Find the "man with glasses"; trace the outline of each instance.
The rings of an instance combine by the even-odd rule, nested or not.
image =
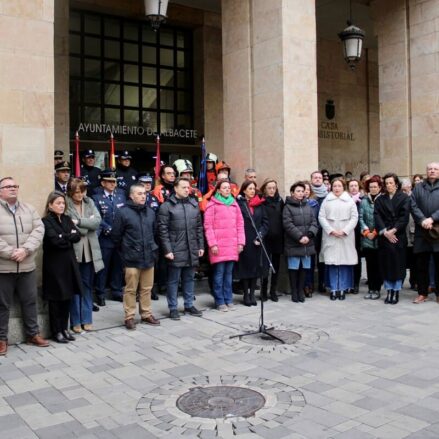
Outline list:
[[[35,254],[42,242],[44,234],[44,226],[35,208],[30,205],[18,201],[18,186],[12,177],[0,178],[0,355],[6,355],[8,346],[8,330],[10,310],[12,306],[14,295],[20,302],[27,343],[41,347],[46,347],[50,344],[39,335],[39,328],[37,320],[37,286]]]

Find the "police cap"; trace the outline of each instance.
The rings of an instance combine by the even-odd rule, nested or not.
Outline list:
[[[100,175],[100,179],[102,180],[111,181],[117,182],[116,173],[110,169],[105,169],[107,170],[102,171]]]
[[[66,170],[70,171],[71,170],[70,163],[66,161],[64,161],[55,165],[55,171],[61,171]]]

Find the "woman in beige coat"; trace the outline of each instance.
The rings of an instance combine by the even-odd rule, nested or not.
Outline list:
[[[358,221],[358,211],[355,203],[346,191],[346,185],[343,179],[337,178],[331,182],[331,191],[322,203],[319,214],[319,221],[323,231],[322,242],[322,248],[320,254],[321,262],[325,263],[327,270],[329,281],[330,291],[330,299],[333,300],[339,299],[344,301],[346,291],[353,288],[353,267],[357,264],[358,260],[357,252],[355,246],[355,227]]]

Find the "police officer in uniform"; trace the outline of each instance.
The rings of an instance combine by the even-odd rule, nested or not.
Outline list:
[[[151,208],[154,212],[157,212],[160,206],[160,204],[157,198],[152,194],[152,191],[153,177],[148,173],[144,174],[139,174],[138,179],[138,183],[140,183],[144,186],[146,193],[146,205]]]
[[[64,160],[64,152],[61,150],[55,150],[54,153],[54,166],[55,166],[59,163],[63,162]]]
[[[138,172],[131,166],[132,157],[129,151],[125,150],[120,153],[118,157],[116,172],[117,182],[117,187],[125,191],[126,198],[128,197],[131,185],[137,181],[137,176]]]
[[[118,251],[111,237],[111,233],[114,219],[116,212],[125,204],[126,200],[125,194],[123,190],[116,188],[117,184],[116,174],[110,170],[106,170],[101,173],[101,181],[102,191],[95,193],[92,197],[98,209],[102,219],[100,227],[99,240],[104,265],[104,269],[97,273],[95,285],[98,306],[105,306],[106,285],[108,281],[110,287],[112,300],[123,301],[123,270],[122,261]]]
[[[90,197],[94,194],[95,189],[100,186],[100,182],[99,178],[101,171],[101,169],[95,166],[95,153],[93,149],[88,149],[82,153],[81,177],[87,184],[87,196]]]
[[[70,163],[66,161],[63,161],[55,165],[55,190],[66,194],[67,190],[67,185],[70,179],[70,174],[71,170]]]

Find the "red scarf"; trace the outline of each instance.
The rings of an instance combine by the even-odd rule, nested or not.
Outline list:
[[[253,216],[254,213],[254,208],[264,203],[265,201],[266,200],[258,195],[255,195],[253,198],[248,201],[247,201],[250,211]]]

